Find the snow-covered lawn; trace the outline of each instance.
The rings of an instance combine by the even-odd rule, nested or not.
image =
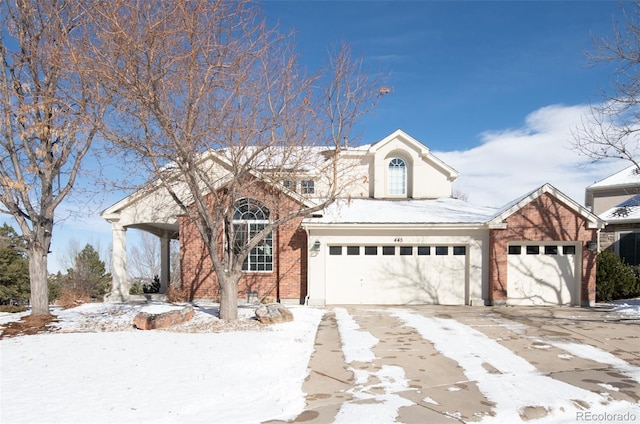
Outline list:
[[[141,306],[105,304],[89,304],[69,310],[53,312],[58,315],[60,332],[0,340],[0,422],[5,423],[81,423],[164,422],[185,423],[194,422],[255,423],[270,419],[290,419],[302,412],[305,402],[302,388],[318,325],[324,311],[305,307],[291,307],[295,318],[293,322],[268,326],[262,331],[192,332],[219,324],[213,309],[199,309],[192,323],[181,330],[190,332],[153,330],[149,331],[132,330],[131,322]],[[246,316],[253,316],[253,308],[244,308],[240,310]],[[166,307],[155,305],[144,310],[156,312]],[[0,322],[11,318],[0,316]]]
[[[305,307],[292,307],[294,322],[263,327],[248,318],[253,316],[254,308],[240,308],[243,321],[229,331],[223,331],[214,306],[198,308],[194,320],[173,330],[138,331],[132,328],[133,317],[141,310],[156,312],[168,309],[167,305],[121,305],[104,303],[83,305],[74,309],[53,311],[58,316],[57,331],[46,334],[0,339],[0,422],[5,423],[164,423],[214,422],[227,423],[257,423],[273,419],[293,419],[305,409],[305,395],[302,390],[319,322],[325,310]],[[443,355],[456,361],[469,379],[477,382],[484,396],[495,403],[495,417],[483,417],[486,422],[518,422],[519,416],[511,412],[528,405],[538,405],[552,411],[542,422],[561,422],[553,411],[575,411],[576,405],[567,399],[580,399],[590,405],[591,411],[632,411],[640,416],[640,404],[611,402],[599,395],[539,374],[535,367],[511,351],[466,325],[451,319],[427,317],[401,310],[388,310],[408,326],[414,328]],[[400,407],[413,404],[399,394],[409,388],[403,368],[395,366],[384,366],[374,373],[354,369],[354,387],[350,392],[354,399],[368,402],[345,402],[335,418],[335,422],[351,423],[367,417],[374,422],[395,422]],[[345,362],[371,362],[376,359],[372,349],[379,340],[361,329],[346,309],[335,308]],[[579,345],[555,343],[558,347],[578,357],[585,356],[614,367],[620,372],[636,380],[640,377],[639,369],[603,351]],[[631,300],[613,304],[614,311],[640,318],[640,300]],[[486,362],[513,379],[496,380],[481,364]],[[22,314],[0,314],[0,326]],[[368,387],[370,381],[377,381],[375,388]],[[511,396],[501,396],[506,389]],[[434,402],[426,397],[424,403]]]

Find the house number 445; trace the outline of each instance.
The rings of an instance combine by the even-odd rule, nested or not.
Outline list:
[[[395,237],[394,242],[403,242],[403,238],[396,238]]]

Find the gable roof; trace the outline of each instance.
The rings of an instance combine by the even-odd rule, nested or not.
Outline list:
[[[587,228],[604,228],[605,222],[597,216],[554,187],[550,184],[546,183],[540,187],[508,203],[497,211],[493,218],[489,222],[490,228],[503,228],[505,225],[504,221],[510,216],[544,194],[548,194],[552,196],[579,215],[583,217],[588,223]]]
[[[120,213],[130,207],[134,207],[143,202],[149,202],[151,196],[161,197],[172,206],[178,206],[158,178],[147,183],[129,195],[103,210],[99,215],[108,220],[117,219]],[[286,194],[291,198],[303,205],[313,208],[316,204],[310,199],[296,192],[285,187],[280,181],[276,181],[272,178],[260,171],[252,168],[249,173],[257,179],[267,184],[278,188],[278,190]],[[208,160],[215,161],[223,167],[230,167],[231,165],[228,159],[211,148],[201,154],[197,162],[201,164]],[[216,189],[222,188],[229,183],[232,178],[229,174],[223,176],[216,181]],[[181,212],[167,206],[165,216],[175,216]],[[172,166],[171,162],[163,168],[170,171]],[[188,190],[184,190],[185,195],[189,196]],[[181,173],[176,172],[176,180]],[[318,149],[315,149],[313,153],[317,153]]]
[[[441,169],[447,176],[452,181],[456,179],[460,174],[456,170],[439,159],[431,153],[429,148],[405,132],[399,129],[381,140],[371,144],[367,152],[367,153],[374,154],[389,143],[397,139],[416,150],[422,159]]]
[[[628,187],[632,186],[636,187],[640,186],[640,174],[634,164],[624,169],[597,182],[587,187],[586,191],[594,191]]]

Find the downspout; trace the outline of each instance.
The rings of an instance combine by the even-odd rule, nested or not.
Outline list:
[[[280,293],[280,226],[276,226],[276,240],[274,244],[278,247],[277,252],[271,252],[276,254],[275,263],[276,261],[276,302],[281,304]]]
[[[308,307],[309,297],[309,290],[310,276],[309,271],[310,267],[309,248],[310,233],[308,228],[303,227],[305,231],[306,235],[306,251],[305,253],[307,256],[305,271],[307,275],[306,276],[306,293],[304,301],[304,305]]]

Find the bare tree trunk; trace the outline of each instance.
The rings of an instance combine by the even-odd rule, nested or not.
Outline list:
[[[28,250],[28,254],[30,277],[30,288],[31,292],[30,299],[32,310],[31,315],[49,315],[49,304],[47,278],[47,250],[39,243],[33,243]]]
[[[223,273],[224,276],[221,279],[219,275],[220,293],[220,319],[224,320],[233,321],[238,319],[238,310],[237,306],[238,298],[238,284],[240,275]]]

